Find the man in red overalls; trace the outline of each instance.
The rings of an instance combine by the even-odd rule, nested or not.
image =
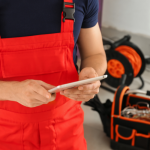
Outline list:
[[[53,95],[52,95],[47,91],[55,86],[76,81],[94,77],[104,74],[106,69],[106,58],[102,44],[102,40],[98,24],[92,28],[81,30],[79,35],[78,42],[82,60],[81,69],[79,76],[74,65],[72,55],[73,57],[74,40],[73,33],[74,19],[73,15],[75,6],[72,0],[64,0],[64,15],[61,16],[61,32],[54,34],[45,34],[12,38],[1,38],[0,41],[0,81],[0,141],[0,150],[87,150],[86,143],[84,138],[83,125],[83,119],[84,115],[80,105],[82,102],[87,101],[92,98],[99,92],[100,83],[99,81],[92,84],[81,86],[77,88],[69,89]]]

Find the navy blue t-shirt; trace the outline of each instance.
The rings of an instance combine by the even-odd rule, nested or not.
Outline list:
[[[0,0],[0,32],[1,38],[19,37],[36,35],[43,34],[55,33],[59,33],[61,28],[61,14],[63,6],[63,0],[10,0]],[[73,59],[74,57],[74,62],[76,65],[76,44],[80,31],[81,28],[89,28],[95,26],[98,20],[98,0],[74,0],[75,6],[75,14],[74,35],[74,39],[75,43],[74,54]]]

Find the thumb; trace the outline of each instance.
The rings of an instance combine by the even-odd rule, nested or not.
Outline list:
[[[79,75],[79,80],[84,80],[85,79],[97,77],[98,75],[94,68],[90,67],[85,67],[87,68],[82,69]]]
[[[51,85],[40,80],[38,81],[41,86],[42,86],[47,90],[49,90],[55,87],[56,86]]]

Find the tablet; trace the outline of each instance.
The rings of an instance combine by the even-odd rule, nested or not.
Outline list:
[[[79,81],[66,84],[60,85],[52,89],[48,90],[49,93],[56,93],[61,91],[64,90],[75,87],[78,87],[82,85],[93,83],[93,82],[102,80],[108,77],[106,76],[108,75],[102,75],[104,76],[99,76],[97,77],[84,80]]]

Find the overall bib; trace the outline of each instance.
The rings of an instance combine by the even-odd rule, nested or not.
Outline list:
[[[86,143],[84,138],[83,125],[83,119],[84,115],[83,111],[80,106],[81,102],[78,102],[65,97],[57,93],[55,101],[44,104],[40,106],[32,108],[26,107],[16,102],[10,101],[11,100],[0,101],[0,150],[87,150]],[[55,86],[71,82],[78,81],[78,74],[74,65],[73,59],[74,39],[73,34],[74,24],[74,20],[68,19],[66,14],[65,20],[62,12],[61,17],[61,32],[54,34],[46,34],[22,37],[10,38],[4,38],[0,39],[0,80],[7,81],[22,81],[28,79],[41,80],[45,82]],[[64,0],[65,8],[69,8],[70,13],[73,6],[65,2],[73,3],[73,0]]]

